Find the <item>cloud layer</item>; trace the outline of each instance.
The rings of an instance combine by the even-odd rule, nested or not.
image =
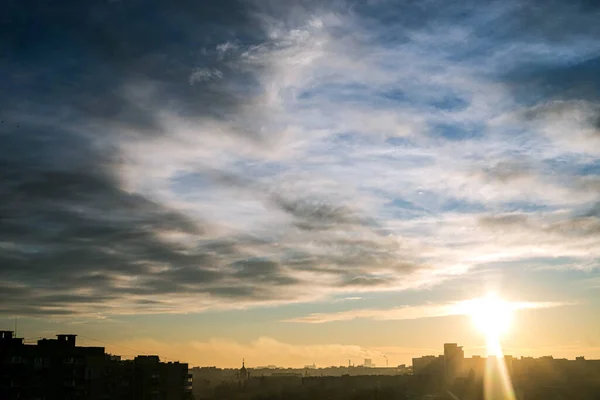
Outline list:
[[[32,9],[12,1],[2,31],[0,74],[6,78],[0,132],[0,314],[47,315],[190,312],[213,308],[246,307],[326,299],[339,294],[429,287],[500,261],[528,262],[537,258],[569,258],[571,266],[595,269],[600,255],[600,114],[598,20],[600,10],[588,2],[490,2],[486,8],[473,4],[366,2],[224,2],[216,4],[122,1]]]
[[[347,321],[357,319],[368,319],[381,321],[392,320],[409,320],[426,318],[443,317],[457,315],[470,315],[472,303],[478,301],[477,299],[458,302],[395,307],[386,309],[356,309],[345,311],[330,313],[314,313],[309,315],[288,320],[288,322],[309,323],[321,323],[341,321]],[[547,308],[558,307],[566,305],[568,303],[552,302],[508,302],[507,307],[513,310]]]

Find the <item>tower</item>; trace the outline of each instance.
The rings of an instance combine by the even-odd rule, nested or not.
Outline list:
[[[241,384],[245,384],[247,380],[249,377],[249,373],[246,368],[245,365],[245,359],[242,359],[242,366],[239,371],[238,376],[239,374],[239,380]]]
[[[451,383],[461,374],[464,357],[464,352],[461,345],[460,347],[455,343],[445,343],[444,346],[444,354],[445,374],[446,382]]]

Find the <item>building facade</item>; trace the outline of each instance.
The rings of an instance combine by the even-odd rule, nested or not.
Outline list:
[[[88,347],[76,346],[76,335],[70,334],[57,335],[57,339],[40,339],[36,345],[24,344],[23,339],[14,337],[12,331],[0,331],[0,391],[2,400],[22,399],[51,400],[102,400],[107,399],[126,400],[191,400],[191,376],[188,372],[188,365],[183,363],[162,363],[157,356],[140,356],[132,360],[122,360],[118,357],[106,354],[104,347]]]
[[[455,343],[444,343],[444,368],[445,378],[447,382],[452,382],[458,377],[462,374],[464,357],[464,352],[462,346],[459,346]]]

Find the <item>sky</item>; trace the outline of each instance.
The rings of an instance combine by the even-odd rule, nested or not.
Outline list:
[[[512,327],[502,340],[506,355],[600,358],[600,23],[600,4],[590,0],[415,1],[265,0],[178,1],[104,0],[27,3],[8,0],[0,18],[0,329],[15,329],[28,340],[63,333],[77,333],[79,343],[126,356],[149,354],[202,366],[238,367],[244,357],[248,366],[346,365],[370,357],[377,365],[409,363],[412,357],[441,353],[445,341],[463,344],[466,355],[485,354],[485,340],[466,315],[456,312],[456,304],[493,293],[516,306]]]

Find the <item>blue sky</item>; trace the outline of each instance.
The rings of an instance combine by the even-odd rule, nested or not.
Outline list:
[[[302,364],[323,353],[321,363],[383,353],[399,362],[448,341],[464,340],[475,352],[480,341],[461,316],[444,316],[445,305],[495,291],[510,300],[533,304],[521,313],[540,316],[537,326],[517,327],[510,344],[516,353],[600,354],[600,325],[589,322],[598,311],[600,232],[600,8],[592,2],[527,1],[451,2],[434,1],[266,1],[180,2],[116,0],[27,7],[15,1],[8,4],[0,40],[1,115],[0,242],[0,313],[7,328],[17,315],[31,337],[67,330],[98,332],[102,339],[193,358],[192,363],[234,364],[244,352],[260,358],[268,346],[279,349],[270,356],[283,364]],[[184,337],[179,349],[167,347],[172,337],[161,332],[166,322]],[[546,336],[542,342],[526,339],[526,330]],[[565,324],[577,327],[571,336],[560,333]],[[396,337],[390,333],[402,329],[419,333]],[[207,350],[211,347],[231,355],[226,359]],[[197,355],[182,349],[194,341]]]

